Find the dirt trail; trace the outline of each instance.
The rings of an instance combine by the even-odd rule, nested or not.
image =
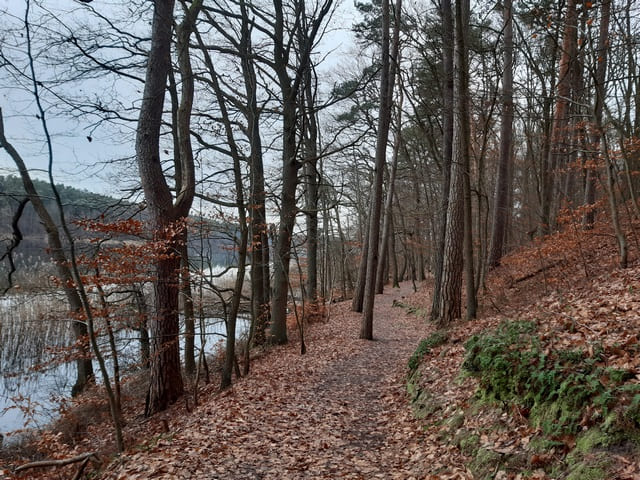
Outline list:
[[[421,338],[428,334],[425,322],[391,304],[413,293],[410,284],[404,284],[401,289],[387,289],[387,293],[377,296],[374,323],[374,342],[357,339],[360,315],[350,311],[347,304],[333,305],[330,321],[310,326],[307,339],[308,353],[301,357],[296,339],[256,363],[250,376],[240,381],[228,392],[210,397],[192,413],[184,417],[167,418],[171,431],[155,438],[145,451],[129,452],[102,478],[293,479],[319,479],[420,478],[420,451],[416,447],[419,428],[411,419],[404,392],[404,378],[407,360]]]

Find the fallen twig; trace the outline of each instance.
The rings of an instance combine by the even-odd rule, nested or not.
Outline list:
[[[96,453],[92,452],[86,453],[73,457],[65,459],[51,460],[45,460],[32,462],[21,465],[15,469],[15,473],[29,469],[36,468],[50,467],[55,466],[64,466],[75,463],[79,462],[86,461],[93,459],[97,463],[101,463]]]

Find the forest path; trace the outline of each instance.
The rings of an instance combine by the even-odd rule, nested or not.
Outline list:
[[[147,450],[127,453],[102,478],[253,479],[317,479],[424,478],[421,462],[428,461],[423,446],[419,446],[419,427],[412,419],[405,393],[407,361],[419,342],[430,330],[423,320],[393,305],[394,300],[402,301],[414,292],[410,282],[397,289],[386,288],[386,293],[376,297],[374,320],[374,342],[357,339],[361,315],[350,311],[349,301],[332,306],[329,321],[309,326],[307,337],[307,354],[299,355],[299,339],[293,338],[287,346],[279,347],[254,363],[250,375],[222,394],[202,395],[202,402],[191,414],[167,416],[170,432],[158,436]]]

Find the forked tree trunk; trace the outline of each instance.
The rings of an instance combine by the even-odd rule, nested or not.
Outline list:
[[[147,68],[136,136],[136,156],[150,219],[150,225],[153,237],[161,245],[155,265],[154,280],[154,311],[151,316],[152,353],[149,391],[145,413],[149,415],[165,409],[182,395],[184,388],[181,371],[179,347],[179,314],[178,310],[180,255],[178,254],[183,236],[181,222],[188,215],[195,192],[195,179],[193,159],[190,149],[190,120],[193,97],[193,76],[191,72],[189,53],[189,39],[201,2],[197,1],[192,3],[178,32],[183,38],[179,41],[178,58],[182,80],[182,96],[178,114],[178,133],[180,149],[180,164],[175,166],[180,173],[175,204],[164,174],[159,145],[167,77],[170,67],[174,0],[157,0],[154,4],[151,38],[151,46],[147,59]]]
[[[282,150],[280,210],[273,262],[273,295],[271,299],[271,325],[270,332],[272,343],[283,344],[287,342],[287,327],[286,323],[289,286],[289,274],[293,233],[297,213],[296,194],[298,183],[298,172],[300,164],[297,160],[298,148],[297,131],[298,110],[296,101],[302,85],[305,73],[309,67],[311,52],[320,28],[332,5],[332,0],[325,0],[314,17],[303,22],[304,4],[303,0],[295,0],[295,11],[298,16],[296,28],[303,29],[304,47],[299,53],[293,79],[290,73],[291,51],[285,37],[284,12],[282,0],[273,0],[275,18],[273,23],[274,59],[273,65],[280,90],[282,105]]]

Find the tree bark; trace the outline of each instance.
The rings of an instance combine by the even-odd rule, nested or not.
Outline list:
[[[442,172],[442,192],[440,210],[438,221],[437,239],[434,274],[434,288],[431,312],[430,316],[432,320],[438,320],[441,316],[441,294],[445,249],[445,234],[447,226],[450,191],[453,145],[454,91],[454,24],[451,0],[442,0],[441,5],[442,27],[443,61],[443,88],[442,92],[443,102]]]
[[[363,313],[360,331],[360,338],[369,340],[373,340],[373,312],[375,297],[376,270],[378,265],[380,228],[380,221],[382,206],[382,187],[386,157],[386,152],[391,119],[394,77],[391,67],[398,59],[401,0],[396,1],[393,51],[390,53],[390,0],[382,0],[382,32],[380,102],[377,131],[375,165],[375,175],[371,203],[367,264],[363,304]]]
[[[512,0],[504,0],[503,9],[504,33],[504,68],[502,82],[502,111],[499,160],[497,176],[491,238],[491,248],[488,261],[489,268],[498,266],[503,254],[509,215],[511,213],[509,200],[511,187],[510,182],[511,177],[510,173],[512,162],[513,103],[513,27]]]
[[[300,165],[296,158],[298,152],[297,131],[297,118],[298,114],[297,99],[306,71],[309,67],[311,51],[322,22],[331,9],[332,0],[326,0],[309,24],[298,17],[296,28],[304,28],[304,47],[299,53],[298,61],[293,78],[289,74],[290,50],[286,42],[284,28],[284,13],[282,0],[273,0],[275,19],[273,24],[274,56],[273,64],[280,90],[282,105],[282,164],[281,168],[282,188],[280,198],[280,215],[275,244],[273,287],[273,295],[271,301],[271,325],[270,332],[272,343],[283,344],[287,342],[286,320],[291,252],[291,245],[295,220],[298,210],[296,204],[296,190],[298,183],[298,172]],[[296,14],[304,17],[304,1],[296,0]],[[296,32],[290,32],[293,37]]]
[[[553,208],[554,198],[558,191],[556,173],[560,158],[565,157],[567,153],[567,145],[564,141],[568,134],[567,129],[569,123],[569,100],[571,96],[572,74],[571,64],[575,59],[577,39],[577,21],[576,0],[567,0],[566,10],[563,34],[563,42],[559,68],[556,103],[551,134],[550,148],[542,174],[543,179],[542,212],[542,231],[548,234],[554,229],[555,221],[555,213]]]
[[[469,0],[459,0],[456,4],[455,26],[456,24],[454,79],[455,83],[453,145],[450,196],[447,212],[447,225],[445,233],[445,240],[440,300],[441,311],[437,322],[444,327],[461,316],[462,273],[464,262],[464,251],[469,247],[465,238],[465,186],[469,162],[469,147],[468,98],[467,33],[469,22]]]
[[[397,127],[393,149],[391,168],[387,190],[387,194],[385,204],[385,209],[380,248],[380,256],[377,268],[376,279],[376,294],[382,294],[384,290],[384,266],[386,263],[391,243],[390,238],[393,234],[391,229],[393,210],[393,201],[396,176],[400,146],[402,141],[402,135],[401,131],[402,125],[402,112],[403,100],[402,89],[400,89],[399,98],[397,108]],[[389,253],[393,257],[393,251]],[[398,78],[400,76],[398,71]]]
[[[248,134],[250,146],[250,188],[249,207],[251,244],[249,249],[251,253],[251,297],[253,329],[253,337],[251,341],[253,345],[264,345],[266,341],[266,331],[270,318],[270,288],[269,246],[268,227],[266,217],[266,197],[260,128],[260,111],[257,101],[257,80],[252,53],[251,34],[249,26],[249,19],[245,1],[241,0],[242,21],[240,47],[242,57],[241,62],[247,99],[247,108],[246,113]],[[248,373],[248,362],[245,361],[245,374]]]
[[[596,160],[599,154],[600,146],[600,134],[599,130],[602,125],[604,98],[603,99],[604,91],[603,87],[606,80],[606,76],[608,53],[608,35],[612,0],[603,0],[601,8],[598,43],[596,53],[596,57],[598,60],[594,77],[596,88],[595,103],[593,112],[595,128],[590,138],[594,158],[592,164],[587,166],[585,193],[584,203],[588,208],[583,218],[583,225],[586,230],[592,228],[595,220],[595,200],[597,173],[597,164]]]
[[[305,74],[305,83],[303,91],[305,119],[304,149],[305,153],[304,173],[306,184],[306,205],[305,209],[307,234],[307,264],[306,271],[307,275],[305,292],[307,301],[313,303],[317,302],[318,268],[318,187],[319,182],[318,175],[318,128],[314,103],[314,90],[312,84],[312,69],[308,68]]]
[[[154,283],[154,312],[151,319],[152,354],[149,390],[145,414],[149,415],[163,410],[181,396],[184,390],[181,371],[179,348],[179,325],[178,306],[180,257],[178,253],[182,236],[180,222],[188,215],[195,191],[195,177],[190,145],[189,123],[193,98],[193,78],[189,66],[188,38],[193,26],[185,22],[178,33],[188,36],[178,53],[183,85],[178,127],[180,147],[180,184],[176,185],[177,194],[175,204],[165,177],[160,156],[159,144],[167,77],[170,65],[174,0],[157,0],[154,4],[150,50],[148,54],[144,89],[136,135],[136,157],[150,219],[150,226],[154,240],[161,244],[155,264]],[[194,11],[200,2],[196,1],[190,6],[190,11]]]

